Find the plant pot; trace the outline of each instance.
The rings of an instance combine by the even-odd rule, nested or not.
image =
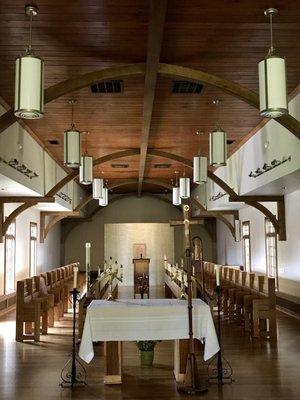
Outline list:
[[[152,366],[153,364],[154,354],[154,350],[149,350],[151,351],[140,351],[141,366]]]

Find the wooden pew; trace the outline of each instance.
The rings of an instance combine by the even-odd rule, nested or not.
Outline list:
[[[40,330],[41,316],[42,314],[41,309],[42,299],[32,297],[31,289],[30,280],[17,281],[17,293],[16,316],[16,341],[21,342],[24,340],[33,340],[38,342],[40,339]],[[25,333],[24,332],[24,324],[26,324]],[[32,331],[32,324],[34,324],[34,327]]]

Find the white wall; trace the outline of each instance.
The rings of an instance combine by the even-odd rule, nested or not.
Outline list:
[[[299,238],[300,216],[300,190],[285,196],[286,220],[287,241],[278,241],[278,260],[279,282],[279,290],[292,295],[300,297],[300,243]],[[240,221],[250,221],[251,247],[251,262],[253,271],[266,272],[265,236],[264,225],[265,218],[263,214],[251,207],[246,207],[240,210]],[[241,242],[235,243],[227,228],[219,220],[217,223],[217,259],[219,264],[239,265],[243,265],[242,246]],[[273,212],[275,211],[274,204],[268,206]]]
[[[146,244],[146,254],[145,258],[150,258],[149,273],[149,280],[151,285],[162,285],[164,282],[164,270],[162,261],[165,255],[170,263],[174,263],[174,228],[167,223],[125,223],[121,224],[105,224],[105,234],[104,238],[105,254],[105,259],[109,260],[110,255],[114,261],[117,260],[119,265],[123,264],[123,284],[129,286],[133,286],[133,266],[132,262],[133,256],[133,245],[137,243],[142,243]]]
[[[38,229],[38,238],[39,238],[39,234],[40,212],[32,207],[19,215],[16,220],[16,281],[23,279],[29,276],[29,236],[30,222],[34,222],[37,223]],[[60,266],[60,224],[59,224],[50,231],[44,243],[39,243],[39,239],[38,239],[37,250],[37,274]],[[0,295],[4,294],[4,243],[0,243]],[[17,205],[7,204],[4,210],[6,216],[17,207]]]

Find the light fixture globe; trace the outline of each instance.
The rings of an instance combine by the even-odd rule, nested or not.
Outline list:
[[[18,118],[29,119],[38,119],[43,117],[44,111],[44,61],[40,58],[34,55],[32,49],[32,17],[38,15],[38,7],[31,5],[25,7],[25,11],[28,16],[30,16],[30,28],[29,43],[25,55],[17,58],[15,64],[15,90],[14,113]]]
[[[270,17],[270,47],[267,56],[258,63],[259,85],[260,114],[264,117],[273,118],[277,118],[288,113],[288,104],[286,78],[286,64],[285,59],[280,57],[275,54],[275,49],[273,45],[273,16],[277,14],[277,10],[273,8],[270,8],[264,11],[265,16]]]
[[[64,165],[65,165],[71,168],[79,168],[81,161],[81,145],[80,132],[74,128],[71,128],[71,129],[64,132]]]
[[[180,205],[181,204],[181,200],[179,190],[180,190],[179,187],[173,187],[172,192],[172,204],[176,206]]]
[[[108,205],[108,188],[104,187],[103,190],[103,197],[99,199],[99,205],[103,207]]]
[[[200,156],[195,156],[193,160],[193,182],[197,184],[203,184],[207,182],[207,158],[199,155]]]
[[[217,129],[210,133],[210,165],[213,166],[226,166],[227,156],[227,137],[226,132],[220,129]]]
[[[104,183],[103,179],[99,178],[94,178],[93,181],[93,187],[92,185],[93,192],[92,197],[93,195],[93,199],[99,199],[103,198],[104,194]]]
[[[179,181],[179,188],[180,198],[183,199],[188,199],[190,196],[190,179],[185,177],[181,177]]]
[[[93,178],[93,157],[89,155],[85,154],[86,155],[81,156],[81,161],[79,177],[80,175],[80,183],[86,185],[92,184]]]

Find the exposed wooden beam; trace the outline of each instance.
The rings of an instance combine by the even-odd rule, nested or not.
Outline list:
[[[259,98],[258,94],[245,87],[242,86],[230,80],[213,75],[202,71],[176,65],[160,63],[158,69],[158,73],[166,76],[175,77],[180,77],[180,78],[197,82],[218,88],[227,93],[241,100],[258,109],[259,109]],[[288,114],[281,117],[274,119],[279,123],[300,139],[300,121],[299,121],[289,114]]]
[[[233,197],[229,197],[229,201],[232,202],[246,202],[244,201],[251,202],[276,202],[281,200],[283,196],[281,195],[257,195],[249,196],[245,195],[247,196],[238,196],[238,198]]]
[[[35,201],[38,203],[51,203],[55,202],[55,198],[53,197],[48,197],[30,196],[1,196],[0,199],[0,203],[20,203],[31,202]]]
[[[21,205],[14,210],[11,214],[7,216],[5,220],[2,220],[2,227],[1,231],[0,242],[4,241],[3,240],[3,237],[6,233],[9,226],[14,220],[19,215],[24,211],[33,206],[37,204],[36,200],[31,202],[28,202]]]
[[[70,211],[72,212],[62,212],[58,215],[52,215],[51,213],[43,212],[40,213],[40,243],[43,243],[51,229],[60,222],[60,221],[68,216],[79,216],[79,212],[75,211]],[[46,217],[50,215],[50,219],[46,225]]]
[[[155,93],[159,60],[161,49],[165,19],[167,0],[150,0],[150,14],[148,28],[147,53],[147,57],[145,79],[145,86],[143,104],[142,129],[140,143],[140,156],[139,173],[138,196],[141,196],[142,187],[144,176],[148,145],[151,122]]]
[[[46,89],[45,88],[44,99],[45,104],[67,94],[99,82],[105,80],[116,79],[122,77],[144,75],[145,73],[145,63],[138,63],[136,64],[132,64],[120,66],[116,66],[102,69],[97,71],[93,71],[86,74],[79,75],[61,82]],[[2,132],[11,125],[18,120],[14,114],[13,109],[10,109],[0,117],[0,133]]]
[[[129,150],[124,150],[109,154],[94,160],[93,162],[93,166],[97,166],[97,165],[117,159],[125,157],[127,157],[140,154],[140,150],[138,149],[127,149]],[[75,179],[79,176],[79,171],[77,170],[73,172],[72,172],[66,176],[53,187],[47,194],[47,196],[53,196],[64,186],[69,182]]]

